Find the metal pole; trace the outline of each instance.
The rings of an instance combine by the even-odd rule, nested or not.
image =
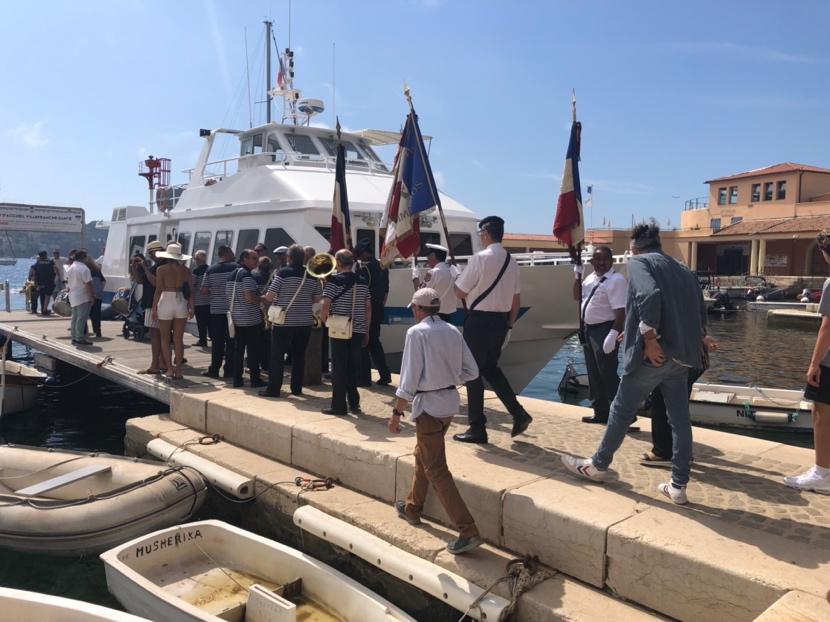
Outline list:
[[[4,289],[5,306],[6,312],[11,312],[10,288],[9,280],[5,280],[3,285]]]
[[[266,122],[271,123],[271,39],[271,32],[272,22],[268,20],[265,21],[266,29],[266,109]]]

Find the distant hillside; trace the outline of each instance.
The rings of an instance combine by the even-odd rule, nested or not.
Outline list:
[[[55,247],[60,249],[62,256],[66,256],[71,249],[81,248],[80,234],[58,233],[43,233],[14,231],[7,234],[0,234],[0,256],[7,257],[27,258],[35,256],[40,250],[47,250],[51,256],[52,251]],[[93,221],[86,224],[84,244],[90,256],[96,258],[103,254],[109,229],[101,229],[95,228],[100,221]]]

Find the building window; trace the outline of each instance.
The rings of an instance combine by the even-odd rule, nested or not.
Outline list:
[[[765,182],[764,185],[764,201],[771,201],[773,198],[773,182]]]
[[[743,218],[739,216],[735,216],[731,218],[731,220],[730,224],[734,225],[735,224],[742,222]]]
[[[761,200],[761,184],[752,184],[751,189],[751,202],[755,203]]]
[[[729,188],[729,205],[733,205],[737,203],[738,195],[738,186],[733,186]]]
[[[784,200],[786,197],[786,181],[777,181],[776,196],[776,200]]]
[[[710,228],[715,231],[720,230],[721,226],[721,219],[719,218],[712,218],[714,219],[710,219]]]
[[[718,189],[718,205],[726,205],[727,191],[728,190],[724,187]]]

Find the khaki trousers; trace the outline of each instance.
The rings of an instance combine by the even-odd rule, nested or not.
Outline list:
[[[444,438],[453,417],[437,418],[423,413],[415,419],[417,444],[414,452],[416,468],[411,490],[406,500],[406,513],[413,516],[420,516],[425,502],[429,484],[432,484],[440,502],[458,531],[461,538],[466,538],[478,534],[474,520],[460,495],[447,465]]]

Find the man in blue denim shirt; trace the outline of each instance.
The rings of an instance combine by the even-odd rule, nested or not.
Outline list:
[[[642,403],[655,387],[660,387],[665,398],[673,438],[672,481],[659,485],[658,490],[677,504],[687,503],[685,487],[689,479],[692,444],[692,435],[689,417],[687,379],[689,368],[700,368],[705,335],[706,310],[696,277],[687,267],[662,252],[658,226],[653,222],[635,226],[632,232],[631,250],[634,255],[628,265],[628,294],[623,349],[623,373],[617,394],[611,406],[608,424],[599,448],[592,458],[584,459],[562,456],[563,463],[574,475],[595,481],[603,481],[616,451],[620,446]]]

